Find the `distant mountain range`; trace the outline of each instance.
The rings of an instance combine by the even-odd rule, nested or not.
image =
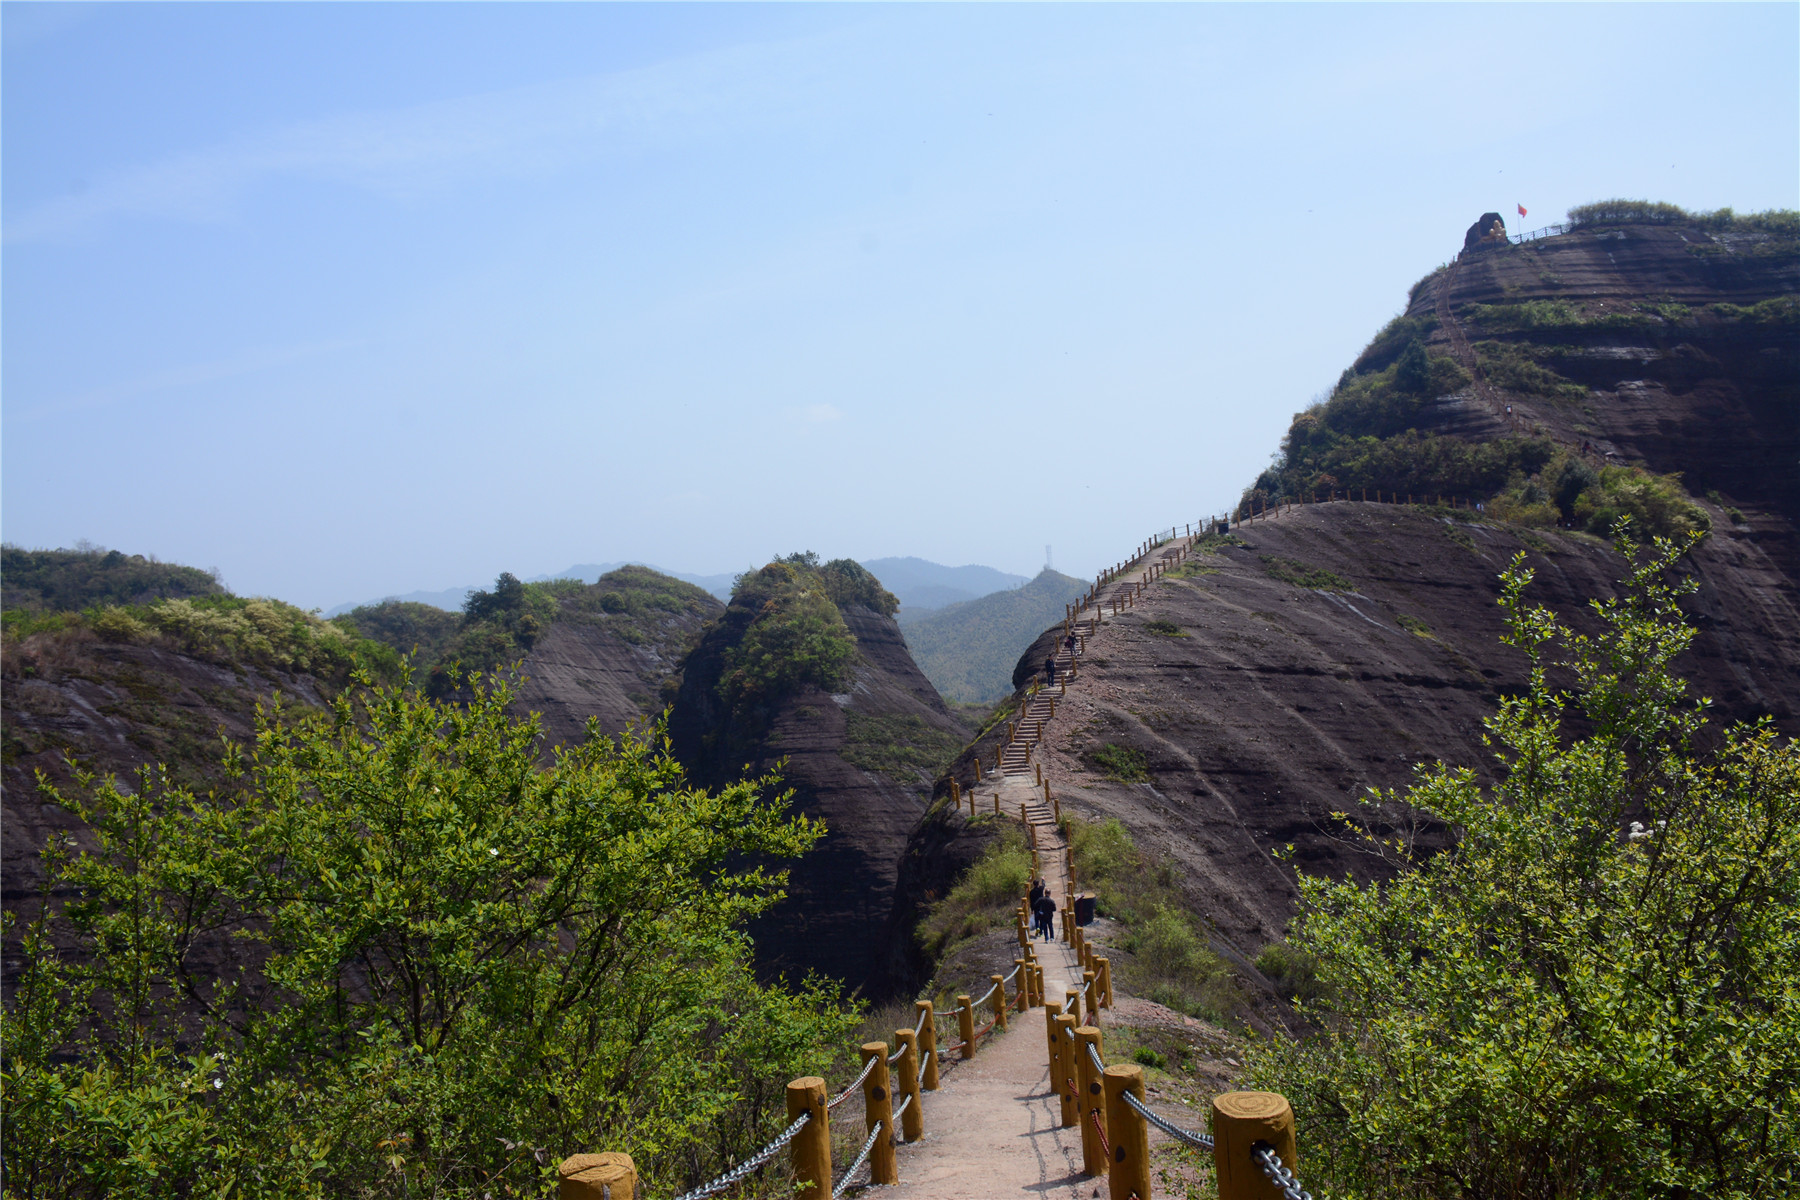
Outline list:
[[[1013,673],[1020,656],[1044,630],[1063,621],[1065,605],[1083,594],[1089,583],[1047,569],[1020,588],[1001,591],[918,616],[902,626],[908,648],[924,674],[943,696],[957,701],[987,703],[1014,690]]]
[[[1027,578],[979,565],[948,567],[915,557],[890,557],[861,563],[902,601],[898,620],[903,624],[922,614],[1028,583]],[[326,618],[342,615],[362,606],[390,599],[425,604],[451,611],[460,611],[467,595],[488,585],[474,584],[437,591],[419,591],[354,603],[341,604],[325,612]],[[651,564],[640,564],[708,591],[722,601],[729,600],[736,573],[700,575],[668,570]],[[604,574],[628,564],[624,562],[575,564],[558,573],[534,577],[530,583],[574,577],[591,584]]]

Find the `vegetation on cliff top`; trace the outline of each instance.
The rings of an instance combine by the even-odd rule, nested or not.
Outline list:
[[[129,789],[90,779],[46,799],[79,810],[99,841],[91,854],[52,844],[46,893],[34,914],[7,912],[8,936],[24,939],[14,999],[4,1016],[4,1169],[8,1197],[544,1195],[563,1156],[594,1149],[595,1130],[635,1157],[650,1186],[667,1193],[711,1175],[779,1131],[782,1082],[823,1068],[853,1019],[830,989],[760,987],[741,925],[780,898],[785,874],[744,863],[802,853],[820,833],[761,778],[707,793],[688,788],[655,734],[613,742],[598,732],[541,767],[535,722],[510,719],[505,685],[476,686],[466,704],[443,706],[402,687],[371,687],[366,677],[326,713],[268,715],[250,747],[229,751],[229,796],[194,795],[147,768]],[[211,948],[243,964],[210,986],[197,981],[194,963]]]
[[[1697,585],[1674,575],[1683,548],[1663,538],[1636,562],[1619,597],[1593,605],[1601,631],[1580,635],[1525,596],[1532,573],[1517,560],[1504,577],[1505,640],[1529,658],[1529,689],[1504,700],[1486,727],[1507,774],[1488,790],[1467,767],[1423,767],[1413,788],[1366,797],[1375,809],[1409,806],[1461,831],[1453,850],[1419,862],[1403,840],[1368,839],[1403,868],[1396,879],[1365,885],[1305,875],[1291,950],[1305,966],[1317,1036],[1263,1045],[1252,1078],[1292,1098],[1308,1155],[1307,1183],[1345,1197],[1610,1196],[1776,1197],[1800,1187],[1800,1131],[1791,1108],[1800,1077],[1800,1010],[1792,996],[1800,965],[1800,748],[1763,723],[1703,736],[1707,701],[1691,699],[1670,666],[1693,638],[1678,602]],[[1622,528],[1615,547],[1630,562],[1635,552]]]
[[[82,544],[73,550],[26,550],[10,544],[0,548],[0,586],[3,590],[3,608],[8,613],[70,612],[111,605],[142,605],[158,600],[219,596],[229,594],[213,572]]]

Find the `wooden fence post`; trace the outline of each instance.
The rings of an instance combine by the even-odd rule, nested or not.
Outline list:
[[[1083,972],[1083,980],[1086,994],[1087,1024],[1093,1026],[1099,1026],[1099,995],[1096,983],[1096,972],[1089,970]]]
[[[786,1091],[789,1124],[808,1114],[811,1118],[790,1144],[791,1166],[797,1182],[802,1188],[810,1187],[809,1197],[829,1197],[833,1184],[826,1085],[820,1077],[802,1077],[789,1082]]]
[[[1102,1144],[1106,1135],[1104,1094],[1100,1071],[1096,1070],[1089,1055],[1090,1046],[1096,1052],[1102,1052],[1101,1031],[1091,1024],[1075,1029],[1076,1041],[1078,1107],[1082,1133],[1083,1173],[1090,1176],[1099,1176],[1107,1170],[1107,1154]]]
[[[976,1052],[974,1016],[971,997],[965,994],[957,995],[959,1031],[962,1043],[960,1056],[965,1060],[974,1058]]]
[[[1109,959],[1105,957],[1096,957],[1094,960],[1104,1008],[1111,1009],[1114,1003],[1113,998]]]
[[[861,1045],[861,1056],[865,1066],[873,1061],[875,1066],[864,1082],[866,1132],[873,1133],[879,1126],[884,1134],[876,1138],[871,1154],[871,1183],[888,1186],[898,1182],[892,1102],[888,1065],[886,1059],[888,1048],[886,1042],[869,1042]]]
[[[916,1001],[916,1011],[922,1013],[925,1019],[919,1030],[919,1050],[923,1072],[922,1087],[926,1090],[939,1090],[939,1063],[936,1051],[935,1016],[933,1002],[929,1000]]]
[[[912,1097],[901,1116],[901,1128],[906,1141],[913,1142],[921,1139],[923,1131],[922,1111],[923,1104],[918,1073],[919,1059],[915,1030],[908,1028],[896,1029],[895,1039],[902,1053],[896,1065],[899,1078],[897,1088],[903,1095]]]
[[[1287,1099],[1278,1093],[1249,1091],[1224,1093],[1213,1098],[1214,1161],[1219,1200],[1280,1200],[1281,1192],[1272,1185],[1251,1157],[1252,1147],[1259,1142],[1267,1142],[1291,1172],[1297,1165],[1293,1110]]]
[[[1076,1125],[1079,1120],[1079,1112],[1073,1090],[1075,1078],[1074,1043],[1071,1035],[1077,1024],[1076,1018],[1065,1012],[1060,1012],[1052,1020],[1052,1036],[1061,1065],[1057,1078],[1061,1115],[1061,1125],[1065,1128]]]
[[[634,1161],[630,1155],[614,1152],[603,1152],[590,1154],[577,1154],[564,1159],[559,1166],[559,1200],[634,1200],[637,1178]]]
[[[1144,1098],[1143,1068],[1135,1063],[1107,1065],[1102,1077],[1105,1105],[1111,1150],[1108,1175],[1110,1200],[1152,1199],[1147,1122],[1123,1099],[1128,1092],[1141,1103]]]

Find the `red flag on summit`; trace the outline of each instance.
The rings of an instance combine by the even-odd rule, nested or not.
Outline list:
[[[1527,209],[1522,205],[1516,205],[1518,213],[1521,217],[1527,216]]]

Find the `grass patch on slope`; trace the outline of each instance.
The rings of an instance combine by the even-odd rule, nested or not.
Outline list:
[[[1356,590],[1351,582],[1330,571],[1287,558],[1268,556],[1260,556],[1270,577],[1306,589],[1348,593]]]
[[[929,781],[946,769],[964,743],[960,736],[932,725],[917,716],[900,714],[870,715],[851,710],[846,711],[846,735],[840,754],[843,759],[858,767],[903,782]]]
[[[1125,931],[1119,947],[1126,953],[1118,965],[1121,986],[1133,993],[1189,1015],[1221,1023],[1229,1021],[1241,1006],[1242,996],[1230,967],[1208,947],[1202,922],[1187,907],[1177,885],[1178,871],[1172,859],[1152,859],[1139,850],[1122,824],[1115,819],[1095,823],[1065,818],[1063,827],[1073,850],[1076,876],[1086,890],[1095,893],[1099,913],[1118,922]]]
[[[942,959],[967,941],[993,929],[1012,926],[1017,903],[1031,887],[1031,855],[1022,829],[1013,821],[998,822],[998,836],[944,898],[934,904],[914,933],[922,948],[934,959]],[[992,820],[986,817],[976,817],[976,823]]]

